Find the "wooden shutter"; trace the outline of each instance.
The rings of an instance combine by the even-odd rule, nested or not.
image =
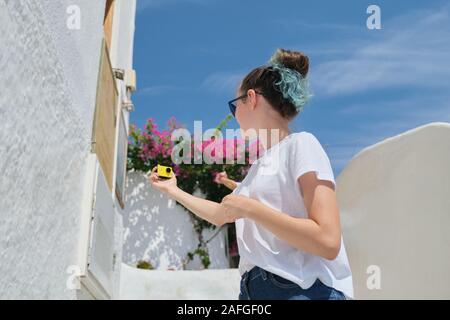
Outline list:
[[[104,30],[105,38],[107,45],[109,49],[111,48],[112,32],[114,9],[115,0],[107,0],[106,5],[104,20]]]
[[[103,40],[101,55],[100,69],[98,79],[96,104],[94,120],[93,135],[93,146],[92,151],[96,153],[105,176],[108,186],[112,192],[113,180],[114,157],[115,147],[115,131],[117,119],[117,113],[118,93],[107,47]]]

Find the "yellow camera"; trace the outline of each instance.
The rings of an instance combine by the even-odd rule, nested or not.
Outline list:
[[[158,164],[157,167],[157,173],[159,177],[170,178],[172,177],[173,173],[173,172],[172,168],[167,166],[163,166]]]

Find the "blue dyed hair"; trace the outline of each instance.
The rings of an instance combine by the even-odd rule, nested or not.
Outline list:
[[[307,77],[309,68],[309,60],[307,56],[301,52],[288,50],[279,48],[267,64],[255,68],[248,73],[242,81],[240,86],[239,91],[243,93],[250,89],[259,90],[272,107],[279,112],[282,117],[290,120],[301,111],[312,95],[309,90]]]
[[[283,97],[289,101],[294,105],[298,112],[302,111],[305,105],[313,95],[311,93],[310,94],[308,76],[303,76],[296,70],[286,67],[277,61],[275,57],[272,57],[269,61],[269,65],[280,74],[280,80],[273,83],[277,90],[282,93]]]

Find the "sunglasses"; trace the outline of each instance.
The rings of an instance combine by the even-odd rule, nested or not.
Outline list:
[[[228,103],[231,114],[235,117],[235,114],[237,106],[236,107],[235,102],[246,97],[247,97],[247,93],[243,95],[229,101]],[[260,92],[255,91],[256,94],[260,94],[260,95],[264,96],[264,94]]]

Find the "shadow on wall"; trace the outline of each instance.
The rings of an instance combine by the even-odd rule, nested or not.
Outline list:
[[[337,179],[337,194],[342,220],[344,239],[353,274],[355,299],[450,299],[450,293],[450,144],[450,123],[431,123],[387,139],[365,149],[355,156]]]
[[[182,264],[188,252],[194,251],[198,244],[198,238],[188,213],[182,207],[162,193],[152,188],[141,171],[130,171],[127,176],[125,195],[126,206],[123,215],[124,238],[122,258],[124,263],[134,266],[140,260],[148,261],[157,269],[182,269]],[[225,268],[229,267],[228,259],[225,253],[226,240],[225,235],[226,229],[223,229],[208,245],[211,262],[209,269]],[[197,255],[192,262],[187,264],[186,269],[202,269],[203,267]],[[210,238],[217,230],[205,230],[203,234],[206,240]]]

